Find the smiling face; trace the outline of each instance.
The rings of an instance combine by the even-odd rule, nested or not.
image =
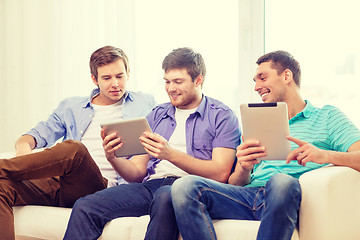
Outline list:
[[[287,82],[286,80],[286,69],[283,73],[279,74],[276,69],[272,67],[272,62],[262,62],[258,67],[256,73],[254,77],[255,85],[255,89],[261,97],[263,102],[267,103],[274,102],[286,102],[286,90],[285,86]]]
[[[187,71],[185,67],[181,69],[171,69],[164,73],[165,89],[168,95],[172,105],[180,109],[191,109],[196,108],[200,104],[202,97],[201,89],[201,85],[203,78],[200,74],[193,82],[191,77]]]
[[[115,103],[119,101],[123,96],[126,90],[126,86],[128,78],[128,75],[123,61],[124,60],[120,59],[115,62],[98,67],[97,71],[98,73],[98,78],[97,80],[93,74],[92,79],[94,83],[99,87],[100,91],[99,95],[93,99],[93,103],[100,105],[110,105]]]

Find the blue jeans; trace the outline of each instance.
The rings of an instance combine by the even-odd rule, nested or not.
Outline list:
[[[243,187],[220,183],[212,180],[196,176],[185,176],[175,182],[171,187],[171,198],[173,209],[169,208],[169,217],[174,211],[177,225],[184,240],[195,239],[217,239],[215,231],[211,219],[261,220],[260,228],[258,232],[257,239],[264,239],[268,240],[273,239],[279,240],[284,239],[290,240],[296,226],[298,218],[298,212],[301,200],[301,189],[298,180],[285,174],[277,174],[268,181],[265,187]],[[167,226],[165,221],[161,223],[164,228],[173,223],[169,220]]]
[[[78,240],[83,239],[97,239],[101,234],[106,223],[118,217],[138,217],[144,215],[150,214],[150,217],[155,219],[154,223],[158,222],[159,218],[163,219],[163,217],[170,216],[167,220],[173,222],[168,224],[174,228],[164,228],[160,225],[150,223],[147,230],[146,239],[152,240],[159,239],[177,239],[178,233],[174,214],[170,215],[168,209],[172,209],[171,205],[163,208],[163,204],[164,200],[169,203],[170,194],[170,186],[177,178],[164,178],[151,180],[143,183],[136,183],[124,184],[112,187],[78,199],[73,207],[64,239]],[[167,210],[164,215],[162,212],[163,209]]]

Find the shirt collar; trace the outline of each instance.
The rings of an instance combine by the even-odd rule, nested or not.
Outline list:
[[[303,112],[303,116],[306,118],[309,118],[314,109],[314,106],[309,102],[311,101],[305,100],[306,104],[306,105],[302,112]]]
[[[203,118],[207,102],[207,100],[205,96],[203,95],[202,94],[202,99],[196,111],[201,117],[202,118]],[[213,105],[214,104],[210,105],[213,106]]]
[[[129,100],[133,101],[134,97],[132,92],[126,91],[124,94],[124,101],[128,101]]]
[[[202,117],[204,115],[206,103],[206,99],[204,95],[202,95],[202,99],[201,102],[197,108],[197,110],[192,114],[198,113]],[[174,118],[175,116],[175,108],[172,104],[167,111],[166,114],[166,115]]]
[[[293,118],[297,117],[302,116],[305,118],[309,118],[314,109],[314,106],[309,102],[311,101],[305,100],[306,105],[304,109]]]
[[[96,89],[93,89],[88,100],[86,102],[84,106],[84,108],[92,106],[91,105],[92,98],[93,99],[97,96],[98,96],[100,92],[99,88],[94,88]],[[129,101],[127,100],[133,101],[134,96],[133,95],[131,92],[127,91],[124,94],[124,101]]]

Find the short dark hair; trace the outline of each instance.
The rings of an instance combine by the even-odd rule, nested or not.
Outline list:
[[[281,50],[271,52],[264,55],[259,58],[256,63],[259,65],[264,62],[270,62],[272,63],[272,67],[277,70],[278,74],[284,73],[283,72],[287,69],[288,69],[293,73],[293,77],[296,84],[300,87],[301,77],[301,70],[299,62],[289,53],[285,51]]]
[[[206,69],[204,61],[200,53],[195,52],[190,48],[184,47],[186,48],[179,48],[175,49],[165,57],[162,63],[162,67],[165,72],[169,70],[182,68],[186,68],[193,81],[201,74],[204,79],[206,74]]]
[[[91,55],[89,64],[91,73],[95,78],[97,81],[98,77],[98,70],[97,72],[98,67],[112,63],[117,61],[122,58],[127,73],[128,75],[130,71],[129,66],[129,62],[127,57],[123,50],[122,49],[111,46],[105,46],[103,47],[98,49]]]

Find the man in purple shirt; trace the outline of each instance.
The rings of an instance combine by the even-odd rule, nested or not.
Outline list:
[[[180,48],[174,50],[165,57],[162,66],[164,70],[165,89],[168,94],[170,101],[155,108],[147,117],[153,133],[144,133],[140,140],[148,154],[135,156],[130,160],[115,157],[114,151],[122,147],[121,139],[115,134],[103,135],[105,152],[108,160],[121,176],[131,184],[115,186],[80,199],[75,203],[64,239],[96,239],[101,235],[105,224],[115,218],[122,217],[135,217],[150,214],[150,220],[145,239],[167,239],[178,235],[177,229],[163,229],[160,222],[169,220],[162,215],[162,209],[170,193],[170,185],[178,178],[190,174],[197,175],[226,183],[235,159],[235,150],[240,141],[240,132],[237,118],[230,108],[218,101],[203,95],[202,90],[206,69],[201,55],[188,48]],[[146,176],[147,180],[142,182]]]

